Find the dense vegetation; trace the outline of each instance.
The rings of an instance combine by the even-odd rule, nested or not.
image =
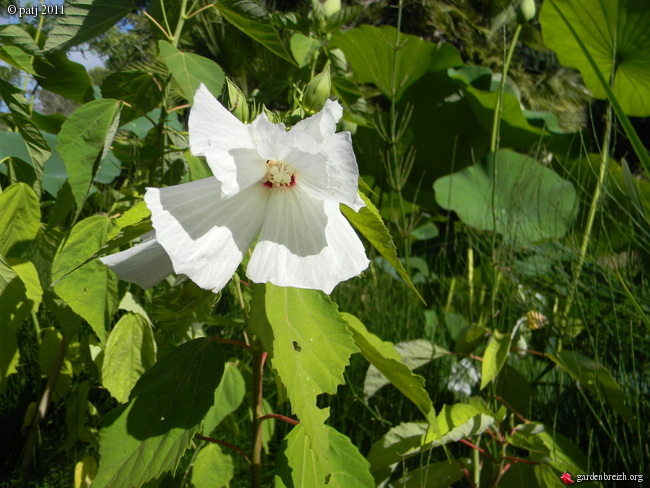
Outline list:
[[[0,43],[0,300],[0,486],[92,487],[474,487],[563,486],[562,474],[643,474],[649,458],[650,282],[650,163],[647,119],[650,114],[650,12],[641,0],[384,0],[354,3],[233,0],[151,0],[75,0],[64,5],[64,15],[20,16],[3,3]],[[350,131],[359,170],[360,211],[341,202],[340,210],[362,238],[371,265],[361,275],[340,283],[328,297],[324,286],[288,287],[250,280],[251,252],[218,294],[173,274],[148,289],[120,279],[97,258],[127,249],[158,226],[143,198],[147,187],[169,187],[213,177],[213,169],[189,147],[188,121],[201,83],[244,124],[263,117],[290,127],[311,116],[320,117],[336,99],[344,108],[338,131]],[[106,66],[89,71],[65,56],[73,48],[102,55]]]

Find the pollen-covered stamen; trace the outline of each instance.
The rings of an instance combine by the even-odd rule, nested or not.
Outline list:
[[[267,168],[266,174],[263,181],[264,185],[270,188],[287,187],[293,186],[295,183],[295,175],[296,171],[290,166],[284,162],[272,160],[268,160],[266,164]]]

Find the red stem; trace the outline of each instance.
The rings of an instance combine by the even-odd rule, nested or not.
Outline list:
[[[246,453],[237,447],[230,443],[209,437],[198,434],[195,434],[195,438],[209,442],[221,445],[229,448],[244,458],[250,465],[250,461]]]
[[[511,404],[501,397],[499,396],[495,396],[495,400],[496,399],[501,402],[505,405],[521,420],[525,423],[529,423],[529,420],[527,419],[516,410]]]
[[[486,451],[478,446],[470,442],[465,439],[461,439],[460,442],[478,451],[486,457],[496,464],[498,464],[497,460],[490,454]]]
[[[268,419],[274,419],[281,420],[292,425],[297,425],[301,422],[300,421],[278,414],[268,414],[266,415],[260,416],[258,420],[261,421]]]

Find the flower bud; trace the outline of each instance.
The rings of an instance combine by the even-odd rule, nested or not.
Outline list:
[[[316,76],[309,82],[305,91],[303,105],[308,111],[315,112],[321,109],[331,93],[331,81],[329,67],[326,70]]]
[[[247,123],[249,119],[249,108],[245,97],[243,93],[230,79],[226,78],[227,86],[226,94],[228,106],[231,112],[240,120],[245,123]]]
[[[525,23],[531,21],[534,17],[536,13],[536,9],[535,0],[522,0],[517,9],[517,19],[519,23]]]

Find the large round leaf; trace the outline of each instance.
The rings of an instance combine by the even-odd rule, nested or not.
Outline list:
[[[551,170],[541,165],[531,158],[511,151],[501,150],[496,153],[488,154],[481,162],[462,171],[439,179],[434,184],[437,202],[443,208],[455,211],[466,224],[477,229],[495,231],[505,236],[509,241],[524,244],[548,238],[556,238],[564,235],[573,215],[576,195],[571,183],[563,179]]]
[[[626,114],[634,116],[650,116],[650,11],[646,0],[549,0],[544,2],[540,15],[545,44],[556,52],[561,63],[579,70],[587,86],[596,98],[605,99],[606,93],[579,45],[562,18],[566,18],[591,54],[606,80],[610,80],[615,69],[613,91]]]

